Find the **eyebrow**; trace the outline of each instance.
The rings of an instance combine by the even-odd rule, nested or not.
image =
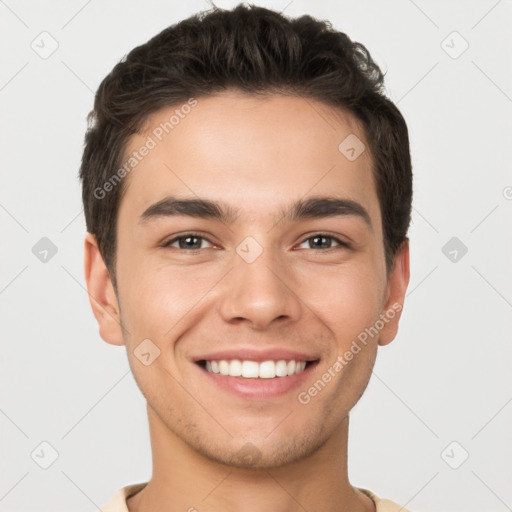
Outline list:
[[[172,196],[168,196],[148,207],[139,217],[139,223],[144,223],[160,217],[179,216],[188,216],[200,218],[217,220],[227,224],[233,224],[238,218],[238,210],[222,202],[200,198],[183,198]],[[359,203],[350,199],[327,196],[317,196],[293,201],[288,207],[282,207],[277,213],[276,222],[292,222],[304,219],[324,218],[342,216],[348,216],[360,218],[373,230],[371,219],[367,210]]]

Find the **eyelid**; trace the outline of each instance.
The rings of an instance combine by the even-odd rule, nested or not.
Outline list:
[[[350,243],[346,241],[338,235],[336,235],[326,232],[314,232],[311,234],[309,234],[303,238],[301,242],[297,245],[301,245],[310,239],[318,236],[322,236],[327,238],[331,238],[333,240],[342,247],[347,248],[351,248]],[[324,251],[328,251],[332,249],[336,249],[337,245],[336,247],[332,247],[322,250]]]
[[[186,232],[179,234],[173,236],[167,240],[161,243],[161,246],[165,248],[170,246],[174,243],[181,239],[191,237],[196,237],[206,241],[215,247],[217,245],[208,238],[201,233],[197,232],[189,231],[191,232]],[[202,250],[200,249],[191,249],[186,252],[192,252]],[[179,250],[183,250],[184,249],[176,248]]]
[[[324,251],[328,251],[337,247],[351,248],[351,244],[339,236],[326,232],[312,232],[303,237],[298,245],[301,245],[310,239],[318,236],[322,236],[333,240],[339,245],[322,250],[316,252]],[[192,237],[197,237],[209,243],[214,246],[218,246],[202,233],[191,231],[175,235],[171,238],[160,245],[163,247],[170,247],[174,243],[183,238]],[[188,250],[177,248],[177,249],[189,252],[199,251],[202,249],[188,249]]]

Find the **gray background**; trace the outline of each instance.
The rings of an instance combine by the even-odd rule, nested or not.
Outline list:
[[[512,511],[511,377],[512,239],[512,144],[511,1],[323,1],[255,1],[293,16],[305,13],[333,21],[334,26],[366,46],[387,75],[387,92],[400,108],[409,125],[415,177],[414,215],[411,230],[411,279],[399,335],[390,346],[382,348],[368,390],[352,413],[349,461],[351,481],[418,511]],[[93,104],[93,90],[122,56],[170,24],[210,6],[205,0],[132,2],[84,0],[46,2],[1,0],[1,182],[0,219],[2,230],[0,292],[2,337],[0,426],[2,439],[0,511],[90,511],[105,503],[120,486],[148,480],[152,472],[145,403],[129,371],[124,347],[113,347],[102,341],[89,305],[83,273],[83,239],[85,228],[77,175],[87,115]],[[42,238],[47,237],[58,249],[41,262]],[[217,5],[229,8],[238,2],[218,0]]]

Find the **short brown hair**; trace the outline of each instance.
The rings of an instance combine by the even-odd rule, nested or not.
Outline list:
[[[412,197],[412,170],[407,126],[399,110],[383,93],[384,75],[363,45],[350,39],[346,34],[334,30],[329,22],[317,20],[307,15],[293,19],[266,8],[241,4],[231,10],[224,10],[216,7],[209,12],[197,14],[167,28],[146,43],[134,49],[116,65],[99,86],[89,121],[79,176],[82,181],[82,194],[87,230],[96,236],[101,253],[115,286],[116,236],[117,214],[123,193],[123,181],[102,197],[97,194],[119,168],[130,136],[140,131],[149,115],[162,108],[231,88],[254,94],[275,92],[318,100],[330,106],[348,110],[363,125],[373,162],[373,170],[382,217],[387,272],[392,268],[394,257],[407,237],[410,221]]]

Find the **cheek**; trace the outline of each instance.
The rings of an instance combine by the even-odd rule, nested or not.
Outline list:
[[[183,323],[189,323],[191,318],[195,316],[201,308],[200,300],[219,279],[213,269],[201,265],[174,267],[161,262],[156,264],[149,259],[137,261],[135,257],[131,263],[126,262],[126,266],[119,265],[119,288],[121,297],[123,318],[127,328],[133,336],[154,339],[157,344],[174,335],[173,330],[178,332]]]
[[[300,287],[302,297],[307,306],[313,310],[318,320],[335,336],[341,351],[366,328],[374,323],[380,314],[381,300],[381,287],[378,274],[373,268],[366,266],[338,267],[333,267],[328,271],[324,268],[316,272],[309,270],[308,275],[298,278],[302,283]]]

